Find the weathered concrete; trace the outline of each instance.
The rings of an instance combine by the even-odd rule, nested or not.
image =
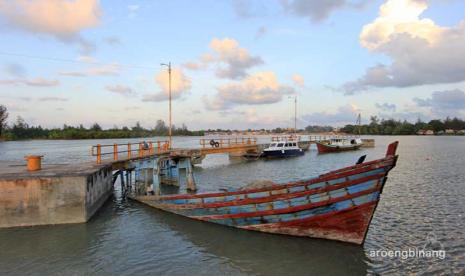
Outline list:
[[[111,166],[105,165],[98,166],[88,163],[77,166],[69,165],[45,165],[41,171],[33,172],[28,172],[24,165],[0,162],[0,228],[8,227],[71,223],[82,223],[90,219],[112,193],[112,173]]]

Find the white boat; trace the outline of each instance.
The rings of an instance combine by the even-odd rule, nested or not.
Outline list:
[[[281,141],[279,142],[272,142],[268,148],[264,149],[263,154],[262,152],[262,157],[271,158],[283,158],[303,155],[304,154],[304,150],[300,149],[298,145],[297,141]]]

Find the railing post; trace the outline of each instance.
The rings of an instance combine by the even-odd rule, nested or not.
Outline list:
[[[101,164],[101,146],[99,143],[97,146],[97,164]]]
[[[143,156],[143,149],[142,144],[143,143],[139,142],[139,149],[138,156],[141,157]]]
[[[128,156],[128,159],[131,159],[131,145],[132,144],[128,143],[127,148],[128,154],[127,152]]]
[[[118,160],[118,145],[115,143],[113,146],[113,157],[115,161]]]
[[[159,154],[161,150],[160,145],[160,141],[157,141],[157,151]]]
[[[153,146],[153,142],[149,142],[149,154],[152,155],[154,154]]]

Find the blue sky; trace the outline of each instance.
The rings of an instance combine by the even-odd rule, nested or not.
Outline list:
[[[210,128],[264,128],[290,126],[293,112],[293,97],[298,96],[298,123],[300,128],[310,124],[341,125],[354,122],[359,111],[366,122],[372,116],[411,120],[450,116],[465,117],[465,2],[452,0],[320,1],[313,0],[261,1],[124,1],[72,0],[0,0],[0,104],[6,105],[10,113],[10,121],[21,115],[28,123],[54,126],[99,123],[105,127],[132,125],[138,120],[146,127],[154,126],[156,119],[168,119],[167,84],[166,70],[159,63],[171,61],[173,65],[173,120],[176,125],[185,124],[191,129]]]

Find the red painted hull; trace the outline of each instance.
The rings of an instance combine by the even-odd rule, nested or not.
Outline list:
[[[335,152],[350,151],[359,149],[362,146],[360,145],[347,146],[343,147],[329,145],[317,142],[316,141],[317,148],[319,153],[330,153]]]
[[[338,211],[318,216],[308,220],[294,221],[290,223],[277,223],[273,225],[253,226],[243,227],[243,229],[252,230],[270,233],[326,239],[335,240],[358,244],[362,244],[366,235],[370,221],[376,208],[377,202],[372,202],[362,206],[357,206],[352,209],[343,211]]]

